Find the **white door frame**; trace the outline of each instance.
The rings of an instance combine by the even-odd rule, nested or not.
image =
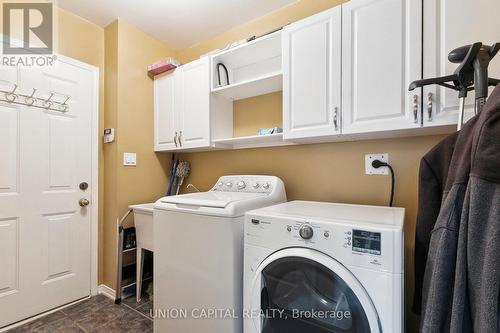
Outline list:
[[[94,296],[98,294],[98,234],[99,190],[98,186],[99,160],[99,140],[100,136],[99,129],[99,68],[72,58],[54,52],[53,55],[60,61],[91,71],[93,75],[93,87],[92,98],[93,100],[91,114],[91,139],[92,145],[91,150],[91,189],[92,201],[90,207],[90,238],[91,242],[90,247],[91,264],[90,271],[90,295]],[[12,43],[21,46],[25,45],[22,41],[11,39]],[[3,45],[4,35],[0,33],[0,41]]]

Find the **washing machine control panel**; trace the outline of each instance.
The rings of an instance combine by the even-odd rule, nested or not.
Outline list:
[[[234,192],[260,193],[264,193],[269,194],[278,189],[281,181],[277,177],[271,176],[260,176],[243,175],[239,176],[224,176],[219,179],[211,190],[213,191]]]
[[[397,235],[387,230],[383,231],[349,225],[319,222],[308,220],[303,220],[280,218],[269,218],[247,215],[247,220],[245,224],[245,243],[268,248],[271,246],[276,249],[294,247],[309,248],[317,250],[330,256],[346,265],[351,265],[384,271],[393,271],[398,268],[397,263],[402,260],[403,248],[396,254],[394,242],[401,242]]]
[[[307,244],[315,244],[318,242],[327,241],[331,239],[331,235],[332,233],[331,228],[328,228],[313,222],[305,221],[294,221],[294,223],[287,223],[283,229],[282,232],[293,239],[300,242],[304,242]],[[262,220],[262,224],[266,224],[266,220]]]

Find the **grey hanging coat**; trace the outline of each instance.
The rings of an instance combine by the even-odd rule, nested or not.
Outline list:
[[[421,332],[432,333],[500,332],[499,321],[500,243],[500,85],[492,93],[482,112],[466,124],[459,134],[454,150],[444,190],[441,208],[431,236],[423,286],[423,295],[421,325]]]

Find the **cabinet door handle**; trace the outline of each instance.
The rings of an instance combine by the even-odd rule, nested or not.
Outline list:
[[[418,95],[414,95],[413,98],[413,109],[414,123],[418,123]]]
[[[175,134],[174,139],[175,147],[178,147],[177,140],[178,134],[176,131]]]
[[[179,146],[182,147],[182,131],[179,131],[179,136],[178,138]]]
[[[427,99],[427,103],[428,121],[430,122],[432,121],[433,111],[433,101],[432,99],[433,95],[432,93],[428,93]]]
[[[335,131],[338,131],[338,107],[335,107],[334,109],[333,120]]]

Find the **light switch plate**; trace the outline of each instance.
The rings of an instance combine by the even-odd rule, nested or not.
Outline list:
[[[125,152],[123,155],[123,165],[126,166],[136,166],[137,164],[136,153],[129,153]]]
[[[375,160],[379,160],[386,163],[389,163],[389,154],[387,153],[383,153],[379,154],[369,154],[365,155],[365,173],[368,175],[388,175],[389,171],[388,167],[381,167],[377,169],[372,166],[372,162]]]

